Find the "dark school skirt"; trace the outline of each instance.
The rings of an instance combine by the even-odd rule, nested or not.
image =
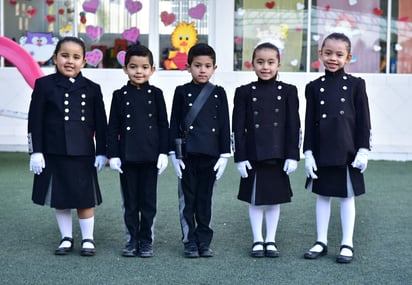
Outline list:
[[[252,198],[253,191],[255,186],[255,194],[254,205],[272,205],[291,202],[291,197],[293,196],[288,175],[283,170],[284,160],[277,160],[270,163],[264,162],[250,162],[252,166],[252,170],[248,170],[248,178],[241,178],[239,188],[238,199],[249,203],[253,203]]]
[[[35,204],[44,205],[48,205],[53,208],[62,209],[77,209],[92,208],[102,203],[102,199],[97,177],[97,173],[94,164],[95,157],[91,156],[73,156],[45,155],[45,167],[40,175],[34,175],[32,199]]]
[[[307,178],[305,188],[310,189],[314,193],[324,196],[335,197],[340,197],[344,198],[352,195],[348,195],[348,193],[350,186],[353,190],[353,195],[358,196],[365,193],[365,188],[364,177],[360,170],[351,166],[351,165],[345,166],[318,167],[318,170],[315,172],[319,179],[313,179]]]

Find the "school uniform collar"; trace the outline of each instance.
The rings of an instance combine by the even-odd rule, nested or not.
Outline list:
[[[260,84],[264,84],[264,85],[268,84],[272,84],[276,83],[276,77],[274,77],[268,80],[263,80],[259,78],[258,77],[258,81],[256,81]]]
[[[139,87],[136,87],[138,86],[132,84],[130,80],[127,83],[127,87],[134,89],[148,89],[150,86],[149,81],[144,82],[144,83],[139,85]]]
[[[342,68],[338,70],[334,72],[333,72],[326,70],[325,71],[325,75],[326,77],[339,78],[346,74],[345,73],[344,68]]]
[[[61,86],[67,89],[75,89],[79,88],[83,86],[85,82],[85,78],[82,76],[81,72],[74,78],[71,81],[70,78],[65,76],[58,71],[56,71],[56,84],[59,86]]]

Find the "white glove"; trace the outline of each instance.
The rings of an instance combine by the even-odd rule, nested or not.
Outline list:
[[[106,156],[102,155],[97,155],[95,159],[95,161],[94,165],[97,169],[98,173],[99,172],[103,169],[107,162],[107,160]]]
[[[223,174],[225,170],[228,160],[228,158],[226,157],[220,157],[217,161],[213,169],[215,171],[217,171],[216,176],[216,180],[219,180]]]
[[[243,179],[248,177],[247,169],[251,170],[252,168],[252,167],[249,161],[247,159],[246,161],[242,161],[237,163],[237,167],[238,171]]]
[[[121,164],[122,165],[121,161],[119,157],[114,157],[110,158],[110,168],[113,170],[115,170],[118,171],[121,175],[123,172],[121,168]]]
[[[284,164],[283,171],[285,171],[287,175],[291,174],[292,173],[297,169],[298,163],[296,160],[290,159],[286,159]]]
[[[185,168],[185,165],[183,161],[184,160],[178,159],[176,158],[175,153],[171,153],[170,155],[172,159],[173,166],[174,166],[177,177],[180,179],[182,178],[182,170],[186,169]]]
[[[159,175],[161,175],[166,168],[168,164],[168,156],[165,154],[159,154],[157,162],[158,174]]]
[[[30,171],[31,171],[35,172],[33,173],[39,175],[42,173],[43,168],[45,168],[45,162],[44,157],[42,153],[32,153],[30,156]]]
[[[309,178],[316,179],[318,178],[314,171],[317,171],[317,166],[311,150],[308,150],[304,152],[305,158],[305,164],[306,176]]]
[[[360,169],[361,174],[362,173],[364,173],[367,167],[368,161],[368,149],[364,148],[360,148],[357,153],[353,162],[352,163],[352,167]]]

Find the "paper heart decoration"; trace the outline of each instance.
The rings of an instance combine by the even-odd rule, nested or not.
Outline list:
[[[400,51],[404,48],[398,43],[396,44],[395,45],[395,49],[396,51]]]
[[[298,60],[296,59],[294,59],[289,63],[293,66],[297,66],[298,64]]]
[[[273,9],[275,6],[275,1],[270,1],[272,2],[266,2],[265,4],[266,8],[271,9]]]
[[[408,21],[409,17],[407,16],[403,16],[405,17],[401,17],[397,20],[399,20],[399,22],[404,22]]]
[[[381,46],[377,45],[375,45],[374,44],[373,49],[375,52],[379,52],[381,50]]]
[[[137,41],[140,35],[140,32],[138,28],[134,27],[126,30],[122,33],[122,37],[128,41],[134,43]]]
[[[44,18],[46,18],[46,20],[49,24],[55,22],[56,18],[54,15],[48,15]]]
[[[312,61],[311,67],[315,69],[319,69],[320,65],[320,61],[314,61],[313,63]]]
[[[251,69],[252,67],[252,63],[250,61],[246,61],[244,64],[244,65],[247,69]]]
[[[128,10],[130,14],[133,14],[139,12],[142,8],[142,3],[140,1],[126,0],[126,1],[125,5],[127,10]]]
[[[243,40],[242,37],[236,37],[235,40],[235,44],[242,44]]]
[[[9,0],[9,2],[8,3],[13,6],[17,4],[17,0]]]
[[[94,13],[96,12],[99,5],[99,0],[88,0],[90,1],[85,1],[82,6],[84,11],[92,13]]]
[[[315,41],[319,41],[320,37],[320,36],[315,34],[315,35],[312,36],[312,39]]]
[[[95,67],[102,61],[103,57],[103,52],[99,49],[94,49],[91,51],[87,51],[86,54],[86,62],[90,65],[94,66]]]
[[[304,4],[303,4],[299,2],[296,4],[296,9],[299,10],[303,10],[304,8]]]
[[[162,11],[160,16],[161,20],[165,26],[167,26],[171,24],[175,21],[176,17],[175,14],[171,13],[170,14],[166,11]]]
[[[31,5],[27,11],[26,9],[26,14],[30,17],[32,17],[36,15],[37,11],[37,10],[36,8],[32,8]]]
[[[203,4],[198,4],[198,5],[194,7],[189,9],[188,13],[190,17],[197,19],[201,19],[204,15],[206,11],[206,6]]]
[[[298,32],[300,32],[304,29],[300,26],[298,26],[294,29]]]
[[[86,34],[91,38],[89,39],[95,40],[99,38],[103,33],[103,28],[98,26],[95,26],[89,25],[87,26],[86,27]]]
[[[63,15],[64,13],[64,9],[59,9],[58,12],[59,15]]]
[[[54,4],[54,0],[47,0],[45,1],[48,6],[50,6]]]
[[[379,8],[375,8],[374,7],[373,12],[376,16],[380,16],[383,15],[383,10]]]
[[[237,9],[237,13],[239,16],[243,16],[245,13],[245,9],[241,8],[239,8]]]
[[[124,62],[126,53],[125,51],[119,51],[117,54],[116,58],[117,58],[118,63],[122,66],[124,66]]]
[[[331,6],[329,4],[325,6],[324,9],[325,11],[329,11],[331,8]]]
[[[349,0],[349,5],[352,6],[356,5],[358,1],[356,0]]]

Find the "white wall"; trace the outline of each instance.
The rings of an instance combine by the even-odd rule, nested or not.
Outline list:
[[[373,148],[370,157],[374,159],[407,160],[412,160],[412,131],[411,124],[412,100],[411,87],[412,75],[356,74],[366,80],[372,120]],[[30,100],[31,90],[16,68],[0,68],[0,111],[3,109],[27,113]],[[28,125],[26,120],[0,116],[0,150],[21,151],[27,151],[26,131]],[[112,92],[126,83],[127,78],[121,69],[83,69],[83,74],[101,85],[104,95],[107,113],[109,110]],[[174,90],[177,85],[182,84],[190,80],[190,74],[185,71],[157,71],[151,78],[150,83],[157,86],[163,90],[170,116],[170,109]],[[257,79],[253,72],[219,72],[219,67],[213,77],[213,82],[224,87],[228,95],[230,110],[232,109],[234,91],[236,87]],[[318,77],[319,73],[280,73],[280,80],[296,85],[299,91],[301,120],[303,125],[305,103],[304,90],[306,83]],[[46,74],[54,72],[54,68],[46,68],[42,70]]]

